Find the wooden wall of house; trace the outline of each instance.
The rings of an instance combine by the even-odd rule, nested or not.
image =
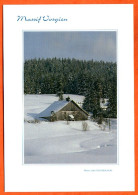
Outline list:
[[[73,115],[75,120],[76,121],[83,120],[87,120],[88,118],[88,116],[83,112],[79,110],[80,111],[60,111],[55,114],[58,121],[59,120],[68,120],[69,119],[69,115]]]
[[[83,120],[87,120],[88,118],[86,114],[80,111],[61,111],[57,112],[55,115],[48,117],[43,117],[43,118],[48,120],[49,121],[54,122],[52,121],[65,120],[69,120],[69,115],[73,115],[74,116],[74,120],[77,121]]]
[[[58,121],[59,120],[67,120],[69,115],[73,115],[75,120],[77,121],[82,120],[87,120],[88,118],[87,114],[86,114],[78,107],[73,103],[71,102],[70,101],[67,105],[58,112],[55,114]]]

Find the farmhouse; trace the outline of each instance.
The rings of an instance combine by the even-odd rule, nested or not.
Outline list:
[[[73,120],[77,121],[82,120],[87,120],[89,114],[84,110],[77,104],[72,100],[71,101],[67,101],[63,100],[64,101],[56,101],[52,104],[46,109],[39,114],[39,118],[43,118],[48,120],[50,121],[67,120]]]

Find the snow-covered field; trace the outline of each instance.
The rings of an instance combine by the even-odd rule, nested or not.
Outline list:
[[[42,121],[34,123],[34,119],[38,119],[38,114],[48,107],[48,106],[59,98],[54,95],[24,95],[24,115],[25,120],[24,125],[24,163],[28,164],[33,163],[117,163],[117,119],[111,119],[111,130],[108,126],[100,127],[92,121],[88,120],[87,122],[88,126],[88,130],[84,131],[82,127],[82,121],[70,121],[68,125],[66,121],[48,122]],[[80,103],[84,100],[84,96],[74,95],[69,95],[72,100]],[[64,95],[66,98],[68,95]]]

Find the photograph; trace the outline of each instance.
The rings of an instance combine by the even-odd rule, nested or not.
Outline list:
[[[24,116],[23,121],[24,125],[23,132],[23,163],[26,164],[118,164],[118,149],[117,106],[118,99],[117,90],[117,31],[113,30],[105,31],[97,31],[23,31],[23,38],[24,52],[23,57],[23,98]]]

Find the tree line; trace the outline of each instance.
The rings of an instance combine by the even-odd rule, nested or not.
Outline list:
[[[101,115],[107,117],[117,117],[117,67],[116,63],[110,62],[98,61],[88,60],[90,61],[82,60],[61,58],[48,58],[46,59],[36,59],[26,60],[24,63],[24,94],[57,94],[60,96],[62,93],[67,94],[76,94],[85,96],[83,107],[86,111],[93,113],[93,116],[96,117]],[[108,98],[109,100],[108,108],[105,113],[100,107],[100,98]]]

